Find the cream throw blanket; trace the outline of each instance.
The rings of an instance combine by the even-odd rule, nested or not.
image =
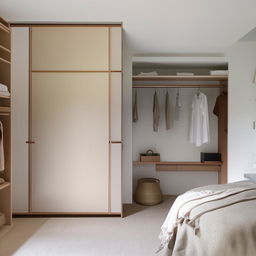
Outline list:
[[[159,236],[161,243],[159,251],[168,245],[170,241],[173,237],[177,231],[178,225],[184,222],[194,228],[195,232],[198,228],[200,216],[208,211],[200,212],[192,218],[190,216],[191,211],[204,204],[208,202],[212,202],[229,197],[230,196],[238,194],[245,191],[256,190],[256,184],[252,182],[247,181],[243,181],[222,185],[217,185],[207,186],[191,190],[182,195],[177,198],[169,212],[166,219],[161,228],[161,232]],[[215,210],[228,205],[226,202],[226,205],[217,206],[216,208],[210,210]],[[244,199],[235,199],[238,200],[234,202],[230,202],[231,205],[242,200],[246,200]],[[255,198],[253,196],[247,199],[250,200]]]

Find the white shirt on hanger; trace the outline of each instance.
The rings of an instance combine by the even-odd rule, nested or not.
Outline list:
[[[192,105],[192,111],[190,127],[189,138],[190,143],[195,144],[195,146],[200,146],[210,141],[209,130],[209,118],[208,107],[207,96],[201,92],[198,93],[200,94],[195,94],[193,98]]]

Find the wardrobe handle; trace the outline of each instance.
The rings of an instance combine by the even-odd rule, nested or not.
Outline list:
[[[35,142],[33,141],[26,141],[27,144],[35,144]]]

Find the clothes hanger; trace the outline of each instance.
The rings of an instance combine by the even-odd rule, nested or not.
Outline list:
[[[198,87],[197,94],[198,98],[201,92],[200,87]]]

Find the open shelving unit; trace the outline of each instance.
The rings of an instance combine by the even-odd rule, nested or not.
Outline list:
[[[228,88],[228,75],[194,75],[190,76],[182,75],[181,76],[177,75],[133,75],[132,84],[132,88],[136,89],[137,88],[153,88],[155,89],[162,88],[219,88],[221,93],[222,91],[226,92]],[[152,162],[148,162],[134,161],[133,164],[135,166],[151,165],[155,166],[156,171],[174,171],[178,172],[182,171],[191,172],[218,172],[218,183],[227,183],[227,158],[226,153],[227,149],[225,143],[227,139],[227,135],[221,130],[218,141],[218,150],[222,155],[222,162],[192,162],[186,161],[178,162],[166,161]],[[219,121],[217,126],[222,127]],[[220,138],[223,141],[220,145]]]
[[[2,184],[0,184],[0,212],[5,214],[6,225],[0,228],[0,236],[12,223],[11,195],[11,130],[11,97],[0,94],[0,120],[3,125],[3,135],[4,155],[5,167],[3,171],[0,171],[0,177],[6,181]],[[6,85],[11,92],[11,81],[10,77],[11,73],[11,33],[9,24],[5,20],[0,17],[0,83]]]

